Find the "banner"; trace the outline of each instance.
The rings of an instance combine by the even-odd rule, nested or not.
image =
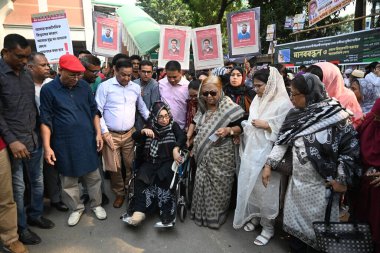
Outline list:
[[[188,70],[189,68],[190,47],[191,31],[191,27],[178,26],[160,25],[160,43],[158,63],[158,68],[164,68],[167,62],[173,60],[180,62],[182,69]]]
[[[44,53],[49,63],[57,63],[60,57],[65,54],[73,54],[73,50],[72,43],[70,37],[70,31],[67,20],[66,15],[64,10],[57,11],[34,14],[31,17],[32,25],[36,46],[38,52]]]
[[[222,38],[220,24],[214,25],[198,28],[192,29],[192,44],[193,50],[194,64],[195,70],[209,69],[217,67],[220,67],[224,65],[223,57],[222,44]]]
[[[329,61],[339,64],[349,64],[363,62],[369,62],[380,61],[380,28],[376,29],[356,32],[348,34],[309,40],[285,44],[277,45],[275,55],[275,63],[281,63],[298,66],[303,65],[310,65],[319,62]]]
[[[120,44],[120,37],[121,31],[118,18],[114,16],[108,15],[99,12],[95,12],[93,17],[94,21],[94,26],[95,34],[94,32],[95,41],[93,50],[95,54],[112,57],[121,51]]]
[[[294,16],[293,25],[293,32],[295,31],[302,30],[304,29],[304,25],[306,17],[305,18],[305,14],[297,14]]]
[[[346,6],[351,2],[354,0],[311,0],[308,4],[308,5],[309,27],[313,25],[323,19],[327,17],[333,13],[341,9]]]
[[[229,57],[247,57],[256,55],[260,54],[261,47],[260,46],[260,38],[259,34],[260,22],[260,7],[241,11],[228,13],[227,17],[227,21],[229,44]]]
[[[294,21],[294,16],[286,16],[285,20],[284,29],[293,29]]]
[[[273,41],[275,39],[276,25],[277,24],[271,24],[267,26],[267,30],[266,41]]]

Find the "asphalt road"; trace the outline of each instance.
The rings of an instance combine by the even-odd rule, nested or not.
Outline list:
[[[260,230],[252,232],[246,232],[242,230],[236,230],[232,228],[233,211],[231,211],[227,221],[219,230],[215,230],[195,225],[195,223],[187,217],[183,224],[177,217],[177,222],[175,227],[171,229],[157,229],[152,226],[158,221],[158,216],[148,217],[140,227],[131,227],[124,223],[119,218],[126,208],[116,209],[112,207],[113,196],[109,190],[107,194],[110,198],[110,203],[105,206],[108,216],[106,220],[101,221],[97,219],[91,210],[87,207],[86,211],[77,225],[71,228],[67,224],[69,213],[63,213],[49,207],[47,202],[45,216],[55,222],[55,227],[50,230],[45,230],[33,227],[31,228],[43,239],[41,244],[28,247],[31,253],[85,253],[116,252],[132,253],[151,252],[158,253],[162,252],[169,253],[173,252],[210,253],[246,253],[250,252],[265,253],[277,253],[288,252],[287,242],[279,225],[275,237],[265,246],[257,246],[253,244],[254,238],[259,234]],[[106,179],[107,189],[109,189],[108,181]]]

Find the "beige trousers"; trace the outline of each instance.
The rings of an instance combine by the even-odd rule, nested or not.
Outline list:
[[[64,203],[68,206],[71,211],[75,211],[84,210],[84,205],[80,198],[80,192],[78,180],[78,177],[69,177],[61,175],[60,176],[62,188],[62,199]],[[91,208],[93,208],[101,205],[102,200],[101,183],[101,177],[97,168],[95,171],[88,173],[81,177],[80,177],[82,181],[84,181],[87,187],[88,192],[90,199],[90,204]]]
[[[14,241],[18,240],[17,227],[17,208],[13,196],[12,184],[11,167],[9,158],[8,153],[6,147],[0,151],[0,240],[4,245],[8,245]]]
[[[120,196],[125,196],[125,185],[127,185],[132,174],[132,169],[134,142],[132,138],[132,135],[135,130],[133,127],[128,133],[122,134],[111,132],[113,144],[114,146],[114,152],[108,144],[104,144],[102,151],[105,162],[105,169],[110,171],[111,181],[111,188],[115,195]],[[116,171],[112,169],[108,167],[112,167],[107,161],[111,162],[114,157],[116,160]],[[126,176],[124,180],[121,167],[121,160],[126,168]]]

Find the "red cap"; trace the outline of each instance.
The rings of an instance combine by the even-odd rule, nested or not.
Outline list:
[[[61,56],[59,60],[59,64],[60,68],[73,72],[83,72],[85,71],[85,67],[83,66],[78,58],[73,55],[68,54],[64,54],[66,55]]]

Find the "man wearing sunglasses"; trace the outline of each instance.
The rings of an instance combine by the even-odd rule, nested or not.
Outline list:
[[[82,79],[89,83],[93,93],[95,94],[98,87],[101,81],[101,79],[98,75],[99,71],[100,73],[101,64],[100,59],[95,56],[91,54],[86,54],[80,58],[80,60],[85,69]]]

